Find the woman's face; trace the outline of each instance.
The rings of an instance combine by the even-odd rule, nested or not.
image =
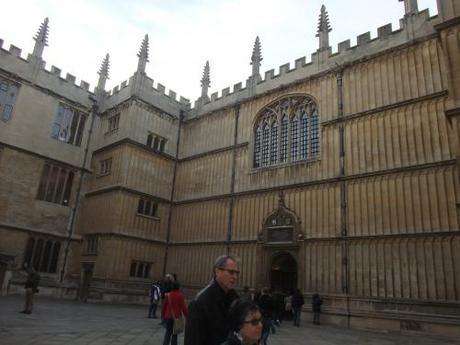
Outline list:
[[[254,312],[249,312],[246,316],[245,320],[239,333],[243,339],[243,344],[257,344],[261,337],[262,327],[262,317],[259,311]]]

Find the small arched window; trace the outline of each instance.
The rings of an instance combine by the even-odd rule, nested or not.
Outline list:
[[[255,122],[253,136],[254,140],[253,163],[255,168],[265,167],[280,164],[291,163],[319,158],[320,151],[319,113],[316,105],[311,97],[300,95],[295,95],[286,97],[271,104],[262,109],[257,117]]]
[[[152,147],[153,135],[151,134],[149,134],[147,138],[147,143],[145,144],[149,147]]]

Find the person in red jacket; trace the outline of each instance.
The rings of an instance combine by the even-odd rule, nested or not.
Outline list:
[[[187,306],[186,306],[183,292],[180,290],[180,286],[178,282],[174,281],[171,292],[165,294],[164,302],[162,308],[162,318],[165,322],[166,331],[164,338],[163,345],[169,345],[171,341],[171,345],[177,345],[178,334],[173,334],[174,319],[178,319],[182,317],[187,317],[188,313]]]

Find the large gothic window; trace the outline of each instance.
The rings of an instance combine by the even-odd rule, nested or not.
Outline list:
[[[255,168],[266,167],[280,164],[297,162],[314,159],[318,157],[320,153],[320,142],[319,115],[317,107],[313,100],[306,96],[296,95],[286,97],[271,104],[260,111],[256,121],[253,134],[254,142],[253,163]]]

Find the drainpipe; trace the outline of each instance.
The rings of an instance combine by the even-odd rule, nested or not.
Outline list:
[[[98,107],[95,99],[91,98],[90,99],[93,103],[91,109],[90,115],[91,117],[91,121],[85,148],[83,160],[82,165],[80,169],[80,176],[78,182],[75,201],[74,205],[71,210],[69,219],[67,225],[67,235],[64,253],[64,257],[62,267],[60,273],[60,277],[59,282],[63,283],[67,265],[72,237],[74,232],[75,224],[75,219],[78,209],[80,205],[81,194],[81,190],[85,173],[86,173],[86,163],[88,155],[90,143],[92,135],[94,125],[94,121],[96,116],[98,112]]]
[[[163,272],[162,276],[164,277],[166,274],[167,261],[168,257],[168,252],[170,244],[171,225],[173,205],[173,201],[175,189],[177,171],[178,159],[179,146],[180,142],[181,129],[184,116],[184,112],[185,111],[181,110],[179,116],[178,132],[177,136],[176,145],[175,159],[173,171],[173,177],[170,198],[170,207],[168,215],[167,236],[166,241],[166,245],[163,264]]]
[[[340,199],[341,221],[341,233],[342,243],[341,247],[342,251],[342,291],[346,296],[347,327],[350,328],[351,315],[350,310],[349,287],[349,266],[348,262],[349,250],[348,238],[347,219],[347,196],[346,183],[344,179],[345,175],[345,140],[343,116],[343,68],[338,65],[339,69],[336,74],[337,82],[338,112],[339,124],[339,140],[340,162],[340,171],[339,175],[342,180],[340,183]]]

